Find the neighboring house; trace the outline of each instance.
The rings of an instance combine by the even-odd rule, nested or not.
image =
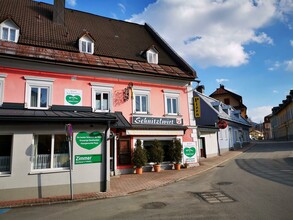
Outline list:
[[[198,114],[195,114],[195,118],[198,129],[201,157],[210,157],[218,155],[231,149],[242,147],[244,144],[249,142],[249,131],[250,125],[247,120],[242,117],[239,110],[235,110],[232,106],[225,104],[213,98],[207,96],[197,91],[194,91],[195,106],[198,110]]]
[[[286,97],[278,107],[274,107],[272,110],[271,123],[272,134],[272,138],[276,140],[293,140],[293,90],[290,90],[290,93]]]
[[[246,119],[248,118],[247,115],[247,108],[243,103],[242,96],[241,96],[230,91],[226,89],[225,89],[224,85],[220,85],[220,87],[216,89],[216,91],[209,96],[218,100],[227,105],[229,105],[236,109],[236,110],[240,110],[242,117]]]
[[[264,117],[263,128],[263,135],[265,140],[269,140],[272,139],[272,135],[271,120],[272,114],[270,114]]]
[[[175,138],[180,139],[185,146],[195,145],[197,140],[196,129],[189,116],[189,108],[192,104],[192,90],[191,83],[196,77],[196,72],[168,46],[148,24],[140,25],[112,19],[64,8],[65,0],[56,0],[54,5],[25,0],[0,0],[0,171],[0,200],[12,200],[70,194],[70,179],[72,180],[74,193],[108,191],[110,175],[133,172],[131,157],[137,139],[142,139],[145,148],[149,148],[156,138],[164,145],[165,161],[168,161],[168,148]],[[198,163],[196,158],[189,163]],[[71,164],[69,159],[72,152]]]

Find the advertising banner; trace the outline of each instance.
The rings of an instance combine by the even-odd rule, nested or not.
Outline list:
[[[189,163],[195,163],[197,162],[196,151],[196,146],[195,142],[183,142],[183,162],[188,164]]]

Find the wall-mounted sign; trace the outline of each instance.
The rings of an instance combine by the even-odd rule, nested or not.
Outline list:
[[[139,117],[136,116],[132,117],[132,124],[150,125],[183,125],[183,119],[181,118],[170,118],[152,117]]]
[[[102,155],[100,154],[92,154],[90,155],[75,155],[75,164],[86,164],[97,163],[101,163],[102,161]]]
[[[196,161],[196,147],[195,142],[183,142],[183,159],[184,163],[195,163]]]
[[[82,106],[82,90],[66,89],[65,90],[65,94],[64,98],[65,96],[64,104],[67,105]]]
[[[75,139],[77,144],[81,147],[85,149],[90,150],[97,147],[101,144],[102,140],[102,134],[99,132],[94,132],[90,133],[86,132],[79,132],[76,136],[76,138]]]
[[[194,102],[194,117],[196,118],[200,118],[201,116],[200,101],[200,97],[194,97],[193,104]]]
[[[225,129],[228,125],[228,124],[225,120],[221,119],[220,119],[217,124],[219,125],[217,126],[221,129]]]

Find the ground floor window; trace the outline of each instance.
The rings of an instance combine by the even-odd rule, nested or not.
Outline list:
[[[12,141],[12,135],[0,135],[0,174],[4,174],[12,172],[11,171],[11,159]]]
[[[45,169],[64,168],[68,168],[69,166],[69,147],[68,143],[66,139],[66,135],[60,134],[43,134],[41,135],[34,135],[34,142],[33,169]]]
[[[173,143],[173,140],[158,140],[163,148],[164,152],[164,157],[163,161],[166,162],[170,162],[171,160],[170,154],[170,150],[169,150]],[[143,143],[143,145],[146,150],[148,155],[150,154],[150,151],[153,144],[154,140],[144,140]],[[149,155],[148,157],[148,162],[153,162],[155,161],[151,161]]]

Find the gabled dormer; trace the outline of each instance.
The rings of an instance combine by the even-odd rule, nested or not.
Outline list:
[[[79,50],[82,54],[83,53],[93,54],[94,52],[94,40],[89,33],[86,33],[79,38],[79,44],[78,42],[79,48]]]
[[[156,49],[154,45],[153,45],[145,51],[145,55],[148,63],[153,64],[158,64],[158,54],[159,54],[157,49]]]
[[[0,40],[13,42],[17,43],[18,42],[20,29],[18,25],[16,25],[16,23],[11,19],[9,18],[0,23]]]

